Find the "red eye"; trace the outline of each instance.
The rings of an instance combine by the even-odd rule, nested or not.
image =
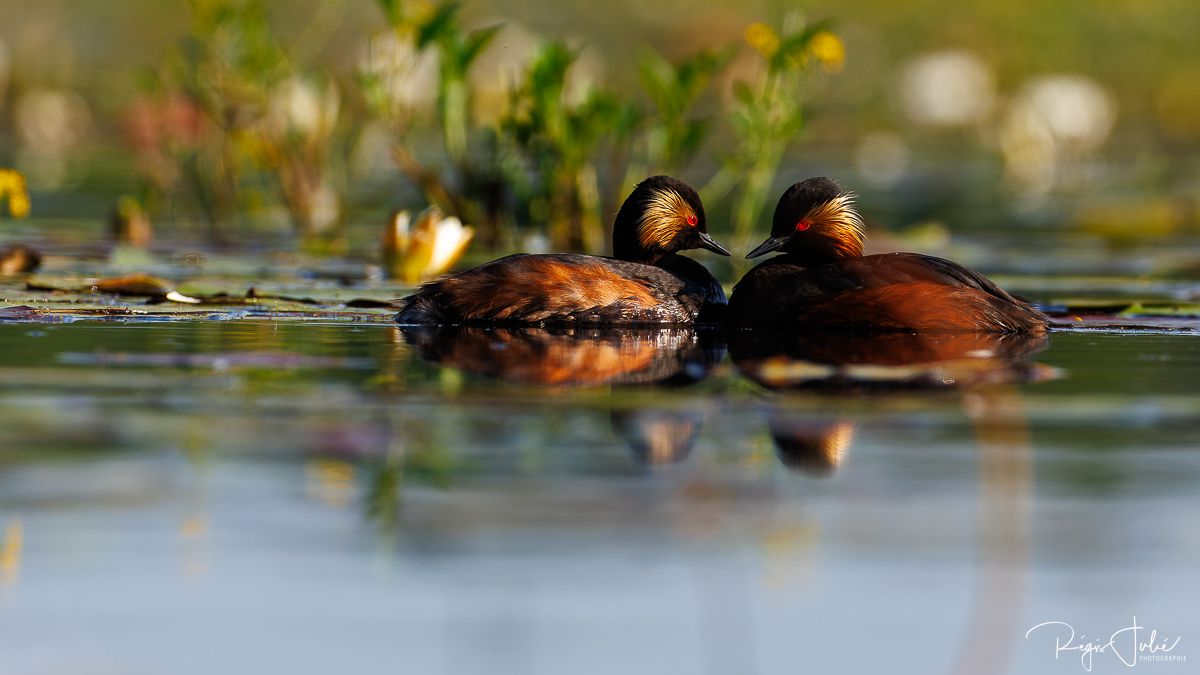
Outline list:
[[[796,232],[808,230],[811,226],[811,222],[807,220],[802,220],[795,224],[795,228]]]
[[[687,225],[695,227],[698,223],[698,218],[694,215],[688,215],[686,219]]]

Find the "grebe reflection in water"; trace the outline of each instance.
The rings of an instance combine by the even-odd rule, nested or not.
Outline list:
[[[446,327],[442,328],[406,327],[399,329],[423,359],[448,367],[511,383],[578,387],[615,385],[610,420],[614,433],[626,443],[639,463],[655,466],[676,463],[686,458],[694,447],[708,409],[689,400],[686,404],[656,405],[657,394],[644,397],[649,403],[620,401],[643,386],[674,388],[691,385],[705,378],[714,365],[724,359],[725,347],[718,334],[686,327],[654,328],[597,328],[575,329]]]
[[[697,381],[706,377],[710,369],[724,357],[724,345],[710,333],[687,327],[655,328],[609,328],[553,329],[529,327],[499,328],[462,327],[399,327],[406,341],[415,348],[422,359],[447,367],[507,382],[563,386],[594,386],[612,384],[639,384]]]
[[[1056,370],[1030,361],[1050,340],[1045,334],[958,333],[897,333],[830,335],[815,333],[734,330],[729,332],[729,349],[735,365],[743,375],[770,391],[811,391],[826,396],[891,396],[927,392],[971,392],[1006,383],[1039,381],[1055,377]],[[785,467],[815,476],[828,476],[847,459],[854,436],[855,424],[849,420],[824,418],[819,414],[774,400],[766,413],[770,436]]]

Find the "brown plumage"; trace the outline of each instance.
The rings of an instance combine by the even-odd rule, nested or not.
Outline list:
[[[464,273],[447,277],[440,284],[439,295],[462,319],[484,319],[504,322],[515,319],[537,322],[621,303],[636,311],[647,311],[658,304],[646,282],[626,277],[599,261],[582,256],[533,256],[525,255],[504,258]],[[579,279],[587,279],[589,283],[580,283]]]
[[[640,183],[624,203],[614,223],[612,258],[572,254],[512,255],[424,285],[405,300],[396,321],[405,324],[473,325],[488,324],[531,325],[568,324],[685,324],[718,321],[726,300],[720,284],[698,263],[675,253],[684,249],[703,248],[728,256],[728,252],[707,235],[703,207],[697,194],[688,184],[666,176],[655,176]]]
[[[782,196],[775,213],[771,236],[746,257],[753,257],[776,250],[785,253],[754,268],[735,286],[728,310],[728,323],[740,327],[777,327],[855,331],[938,331],[1045,332],[1047,317],[1028,303],[1018,300],[975,271],[945,259],[912,253],[861,256],[865,235],[862,221],[853,207],[853,197],[827,178],[814,178],[795,184]]]

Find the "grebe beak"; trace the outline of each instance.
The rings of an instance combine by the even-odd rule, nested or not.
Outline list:
[[[701,248],[711,251],[724,256],[731,256],[730,252],[718,243],[706,233],[700,233]]]
[[[747,254],[745,259],[751,259],[770,252],[776,251],[783,247],[789,240],[789,236],[771,237],[766,240]]]

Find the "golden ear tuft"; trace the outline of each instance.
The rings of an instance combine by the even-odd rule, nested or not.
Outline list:
[[[813,208],[804,218],[819,228],[823,235],[836,241],[840,249],[850,256],[861,255],[866,242],[866,228],[861,216],[854,207],[856,195],[851,192],[844,192],[836,197]]]
[[[651,249],[660,247],[674,238],[690,216],[696,216],[685,198],[675,190],[670,188],[654,189],[646,202],[639,225],[639,242],[643,248]]]

